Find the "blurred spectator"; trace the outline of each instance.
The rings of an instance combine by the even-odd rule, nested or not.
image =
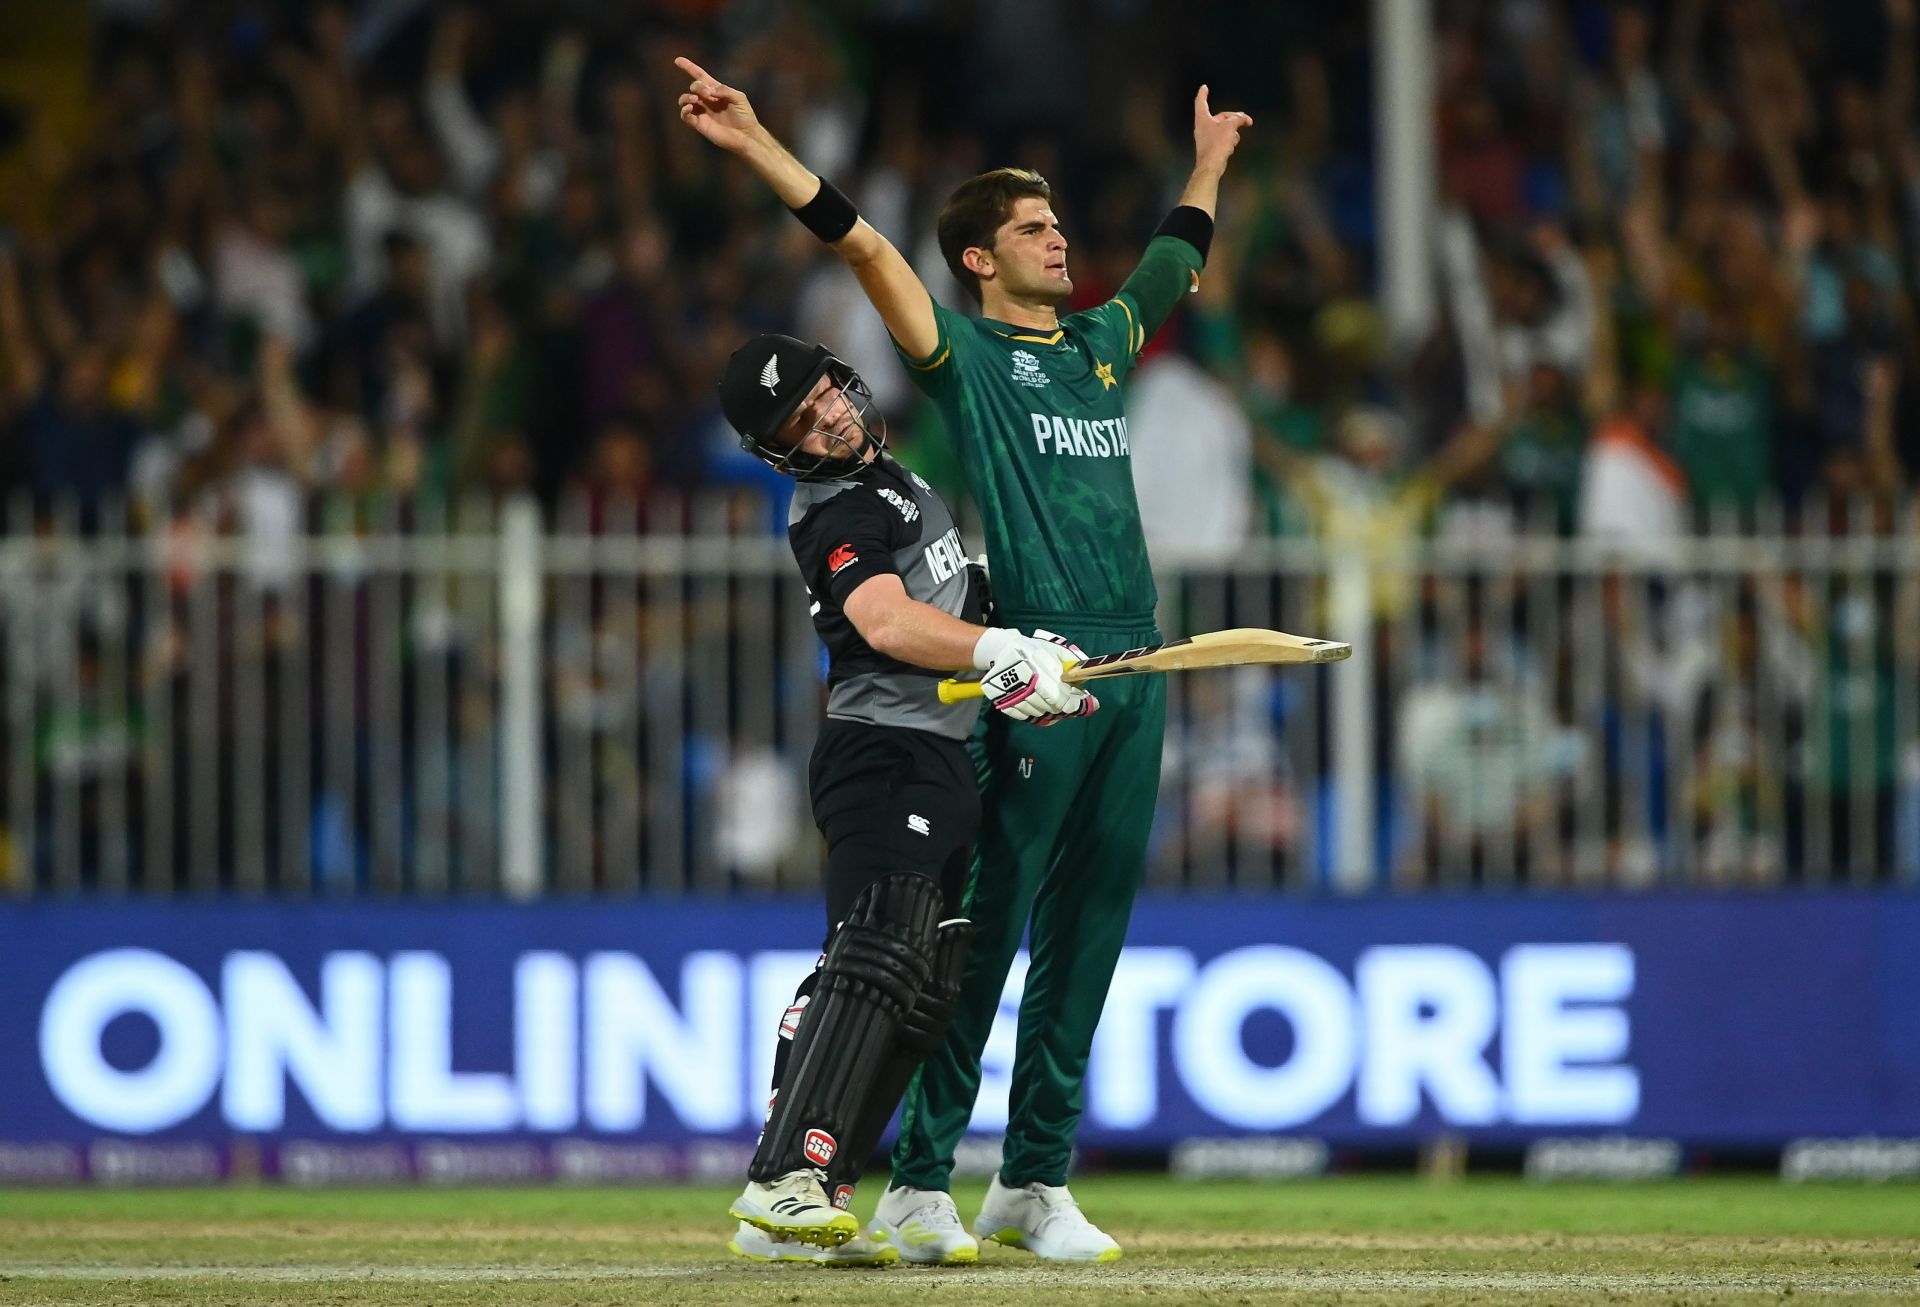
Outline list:
[[[1751,594],[1742,594],[1730,611],[1713,611],[1710,621],[1672,669],[1674,682],[1683,698],[1675,719],[1691,724],[1689,742],[1693,755],[1685,801],[1693,809],[1682,831],[1690,831],[1695,845],[1686,861],[1708,881],[1776,881],[1786,869],[1789,798],[1799,796],[1786,765],[1803,739],[1806,699],[1814,677],[1808,648],[1771,613],[1764,613]]]
[[[1627,405],[1602,422],[1587,448],[1580,478],[1579,530],[1583,535],[1612,541],[1615,547],[1655,559],[1687,530],[1685,474],[1663,446],[1665,395],[1651,386],[1636,387]]]
[[[1676,362],[1673,399],[1673,445],[1695,505],[1704,509],[1727,507],[1750,512],[1775,481],[1773,475],[1774,416],[1769,369],[1756,350],[1746,344],[1729,307],[1722,305],[1709,308],[1699,341],[1684,347]]]
[[[802,825],[804,809],[804,786],[791,761],[766,745],[745,745],[730,752],[715,783],[715,852],[721,866],[751,885],[764,885],[773,882],[782,863],[789,858]]]
[[[1418,858],[1419,851],[1437,845],[1443,865],[1464,876],[1470,872],[1497,875],[1546,868],[1546,850],[1539,846],[1538,832],[1556,822],[1559,785],[1582,762],[1585,746],[1580,736],[1557,725],[1539,680],[1514,670],[1512,651],[1497,651],[1482,617],[1474,612],[1465,625],[1457,677],[1415,685],[1400,704],[1398,755],[1415,830],[1413,859],[1402,865],[1416,875],[1432,864]]]
[[[282,337],[300,351],[313,341],[314,327],[307,300],[307,286],[301,269],[287,244],[297,217],[295,198],[261,178],[242,198],[234,218],[217,236],[212,271],[214,305],[227,320]]]
[[[585,365],[586,415],[591,422],[603,421],[618,409],[631,408],[662,416],[669,402],[661,390],[666,357],[664,341],[672,329],[662,318],[671,303],[664,291],[666,281],[667,237],[660,225],[651,221],[635,224],[620,235],[613,273],[585,303],[582,320],[588,351]]]
[[[57,367],[45,370],[35,396],[23,413],[22,426],[30,489],[44,502],[78,503],[84,517],[91,519],[105,497],[125,487],[136,431],[135,423],[112,406],[108,392],[110,360],[104,347],[91,342],[79,343]]]
[[[1586,420],[1573,384],[1565,372],[1550,363],[1535,362],[1526,376],[1522,397],[1515,405],[1499,454],[1502,476],[1509,493],[1519,502],[1545,506],[1557,524],[1572,523],[1587,441]]]
[[[1166,562],[1231,563],[1253,527],[1254,515],[1250,425],[1230,390],[1182,355],[1164,354],[1144,362],[1131,382],[1127,419],[1133,474],[1143,528],[1153,557]]]
[[[373,296],[396,274],[387,257],[389,237],[407,236],[424,251],[427,318],[437,347],[447,351],[464,340],[467,282],[484,271],[489,257],[489,236],[480,214],[446,184],[444,164],[414,120],[412,107],[402,100],[379,98],[367,107],[371,147],[349,176],[343,200],[349,268],[348,295],[357,300]]]
[[[614,414],[600,425],[577,488],[588,515],[589,530],[631,530],[644,523],[655,485],[654,454],[643,433],[643,424],[636,414]]]
[[[1275,727],[1273,707],[1281,692],[1272,673],[1265,669],[1241,668],[1219,674],[1186,678],[1169,702],[1176,728],[1168,733],[1163,759],[1160,829],[1156,838],[1159,861],[1206,867],[1230,874],[1244,874],[1253,884],[1273,861],[1299,849],[1304,827],[1303,802]]]

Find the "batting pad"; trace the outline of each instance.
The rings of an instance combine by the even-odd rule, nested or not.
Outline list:
[[[939,888],[929,876],[896,872],[864,889],[829,941],[813,997],[800,1020],[780,1089],[748,1174],[761,1183],[802,1168],[828,1168],[848,1149],[866,1103],[896,1044],[897,1033],[931,974],[940,904]]]
[[[954,1017],[975,928],[969,919],[959,918],[939,923],[931,972],[906,1019],[898,1026],[892,1050],[876,1078],[856,1126],[835,1164],[829,1170],[834,1185],[856,1184],[895,1111],[915,1070],[926,1057],[941,1046]]]
[[[939,923],[930,976],[900,1029],[896,1044],[912,1056],[914,1065],[939,1047],[954,1017],[962,980],[974,933],[974,924],[963,917]]]

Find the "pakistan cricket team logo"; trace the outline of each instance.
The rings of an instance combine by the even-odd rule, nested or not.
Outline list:
[[[1026,350],[1014,350],[1012,356],[1012,377],[1016,382],[1034,388],[1043,388],[1049,384],[1050,378],[1041,370],[1036,356]]]

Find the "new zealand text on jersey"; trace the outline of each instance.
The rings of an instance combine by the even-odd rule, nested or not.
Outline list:
[[[922,552],[934,582],[943,582],[958,574],[966,564],[966,559],[957,528],[951,529],[928,545]]]
[[[1126,419],[1122,417],[1100,420],[1084,420],[1032,412],[1031,419],[1038,452],[1044,454],[1113,457],[1130,455]]]

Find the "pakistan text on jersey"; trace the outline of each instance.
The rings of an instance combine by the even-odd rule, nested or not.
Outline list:
[[[950,530],[927,546],[923,554],[934,582],[943,582],[959,574],[966,564],[966,559],[957,528]]]
[[[1038,452],[1044,454],[1113,457],[1130,455],[1126,419],[1122,417],[1100,420],[1084,420],[1037,413],[1032,413],[1031,419]]]

